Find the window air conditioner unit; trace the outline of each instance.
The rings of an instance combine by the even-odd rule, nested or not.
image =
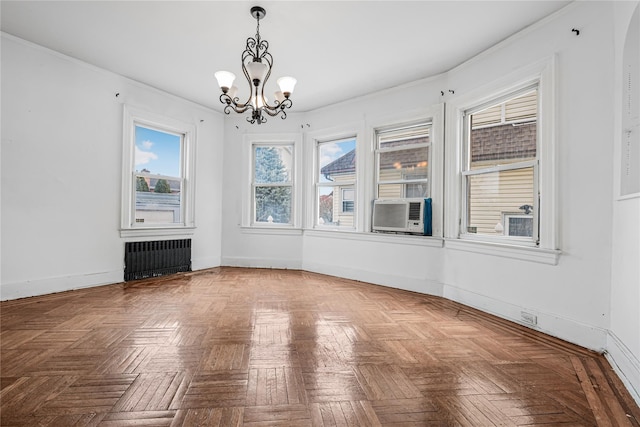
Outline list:
[[[425,199],[379,199],[374,201],[373,208],[373,231],[415,233],[426,234],[425,225]]]

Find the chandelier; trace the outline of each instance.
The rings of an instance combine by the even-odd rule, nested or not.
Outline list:
[[[267,121],[265,114],[272,116],[281,115],[282,120],[286,118],[285,110],[293,106],[290,98],[297,80],[292,77],[281,77],[277,82],[280,90],[275,92],[275,100],[273,105],[269,105],[264,93],[265,85],[271,74],[273,63],[273,57],[268,51],[269,43],[265,40],[261,39],[259,31],[260,20],[266,15],[265,8],[255,6],[250,9],[251,14],[257,21],[256,36],[247,38],[246,47],[242,54],[242,70],[249,84],[250,94],[246,102],[242,103],[236,95],[238,88],[232,84],[236,77],[233,73],[226,71],[217,71],[215,76],[222,91],[220,101],[225,104],[224,111],[227,115],[232,110],[239,114],[251,110],[251,115],[247,118],[247,122],[260,124]]]

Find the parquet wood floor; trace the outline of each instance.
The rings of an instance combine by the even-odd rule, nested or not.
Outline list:
[[[1,426],[483,426],[640,426],[640,411],[601,355],[444,299],[301,271],[221,268],[158,279],[87,289],[1,303]]]

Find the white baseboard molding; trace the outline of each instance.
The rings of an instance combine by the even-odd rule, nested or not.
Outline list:
[[[61,292],[124,282],[124,270],[118,270],[116,271],[76,275],[51,278],[10,283],[0,285],[0,301],[4,301]],[[200,258],[192,259],[192,270],[196,271],[220,266],[220,257],[206,257]]]
[[[232,257],[222,257],[221,264],[222,266],[237,267],[260,268],[286,269],[299,270],[302,268],[301,260],[287,260],[275,258],[272,259],[268,258]]]
[[[556,315],[520,306],[445,284],[443,296],[448,299],[480,310],[544,333],[598,352],[604,352],[607,344],[607,330]],[[537,325],[529,324],[522,320],[521,315],[523,311],[537,316]]]
[[[609,330],[607,338],[607,348],[605,356],[618,376],[621,380],[628,391],[637,404],[640,405],[640,362],[637,357],[631,351],[619,338],[616,334]]]
[[[438,282],[422,278],[409,277],[390,274],[383,274],[370,271],[317,263],[308,262],[303,264],[303,270],[338,277],[400,289],[425,294],[438,296],[442,296],[442,284]]]
[[[203,270],[218,267],[221,265],[221,257],[203,257],[201,258],[192,258],[191,263],[192,261],[192,271]]]
[[[2,284],[0,287],[0,300],[4,301],[61,292],[78,289],[93,287],[111,284],[120,283],[124,281],[124,271],[121,269],[116,271],[86,274],[81,274],[70,276],[58,277],[27,281]]]

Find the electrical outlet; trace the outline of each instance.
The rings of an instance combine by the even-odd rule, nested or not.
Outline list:
[[[521,311],[521,320],[525,323],[532,325],[537,325],[537,316],[531,313],[525,312],[526,311]]]

